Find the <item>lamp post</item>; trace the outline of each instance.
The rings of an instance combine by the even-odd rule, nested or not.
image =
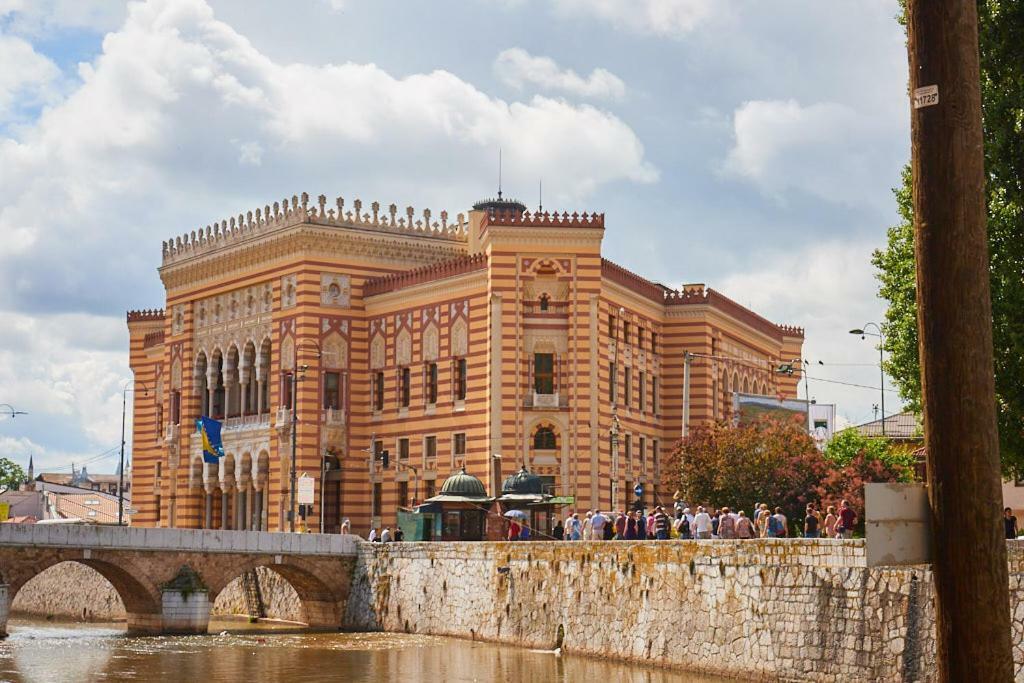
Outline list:
[[[857,328],[850,330],[850,334],[860,335],[863,340],[867,336],[873,336],[879,338],[879,365],[880,369],[881,417],[881,424],[882,436],[886,437],[884,393],[885,393],[884,380],[885,375],[883,361],[884,341],[885,337],[881,327],[877,324],[873,322],[868,322],[861,328]],[[870,332],[866,331],[868,327],[874,327],[877,332]]]
[[[291,452],[290,475],[290,490],[289,527],[291,532],[295,531],[296,519],[297,461],[297,426],[298,422],[297,409],[298,398],[297,393],[298,381],[304,378],[305,372],[310,367],[306,364],[297,366],[291,377],[291,392],[292,396],[291,415]],[[298,341],[295,348],[296,362],[298,359],[299,351],[303,343],[312,343],[317,350],[317,359],[321,359],[322,351],[319,345],[314,339],[304,338]]]
[[[124,507],[124,498],[123,494],[124,486],[124,459],[125,437],[126,409],[126,396],[129,391],[135,391],[134,384],[143,384],[144,395],[148,395],[148,387],[145,382],[133,379],[124,383],[122,394],[122,417],[120,451],[118,489],[118,525],[123,525]]]
[[[27,415],[28,413],[23,411],[19,411],[9,404],[5,403],[0,404],[0,409],[3,409],[4,413],[13,419],[19,415]]]

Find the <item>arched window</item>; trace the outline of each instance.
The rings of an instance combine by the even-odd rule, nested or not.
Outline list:
[[[556,443],[556,438],[553,429],[549,427],[540,427],[534,435],[534,449],[539,450],[554,450],[557,448]]]
[[[539,299],[540,311],[547,311],[549,307],[549,303],[550,299],[547,294],[542,294]]]

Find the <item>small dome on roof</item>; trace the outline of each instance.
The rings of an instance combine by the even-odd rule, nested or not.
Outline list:
[[[543,480],[537,475],[529,473],[524,465],[519,471],[511,475],[504,480],[502,487],[502,494],[543,494]]]
[[[486,497],[487,493],[483,483],[477,478],[467,473],[464,467],[460,471],[453,474],[446,479],[441,489],[441,494],[450,495],[455,495],[471,497]]]

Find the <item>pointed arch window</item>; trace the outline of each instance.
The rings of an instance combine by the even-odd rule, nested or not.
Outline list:
[[[540,296],[539,301],[539,307],[541,311],[545,311],[549,310],[550,297],[545,293]]]

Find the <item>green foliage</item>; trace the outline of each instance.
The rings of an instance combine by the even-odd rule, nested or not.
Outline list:
[[[894,446],[886,439],[870,438],[863,435],[855,429],[849,428],[836,433],[826,446],[824,452],[825,457],[834,465],[840,467],[848,467],[859,458],[867,462],[876,461],[899,472],[901,476],[900,481],[911,481],[915,462],[914,456],[905,448]]]
[[[1024,162],[1024,3],[1017,0],[978,0],[979,36],[985,160],[987,175],[988,224],[997,410],[1002,461],[1005,474],[1024,474],[1024,351]],[[902,185],[896,192],[901,222],[889,230],[887,247],[875,253],[872,262],[878,270],[880,296],[889,302],[884,326],[887,336],[884,349],[890,354],[885,366],[911,409],[920,410],[921,392],[917,346],[915,268],[913,249],[911,179],[909,170],[904,172]]]
[[[752,512],[753,505],[760,503],[782,507],[793,522],[800,519],[808,501],[823,505],[836,504],[845,499],[856,505],[863,505],[863,483],[870,481],[909,481],[913,475],[904,456],[897,457],[886,445],[884,454],[877,452],[874,443],[849,455],[835,451],[835,457],[845,462],[836,462],[817,449],[801,417],[796,420],[766,416],[754,423],[732,427],[722,423],[698,426],[691,429],[687,438],[679,442],[668,465],[665,484],[668,490],[677,490],[688,503],[731,507]],[[848,445],[858,444],[844,435],[840,443]]]
[[[0,457],[0,488],[11,489],[16,489],[26,478],[25,472],[19,465],[7,458]]]

